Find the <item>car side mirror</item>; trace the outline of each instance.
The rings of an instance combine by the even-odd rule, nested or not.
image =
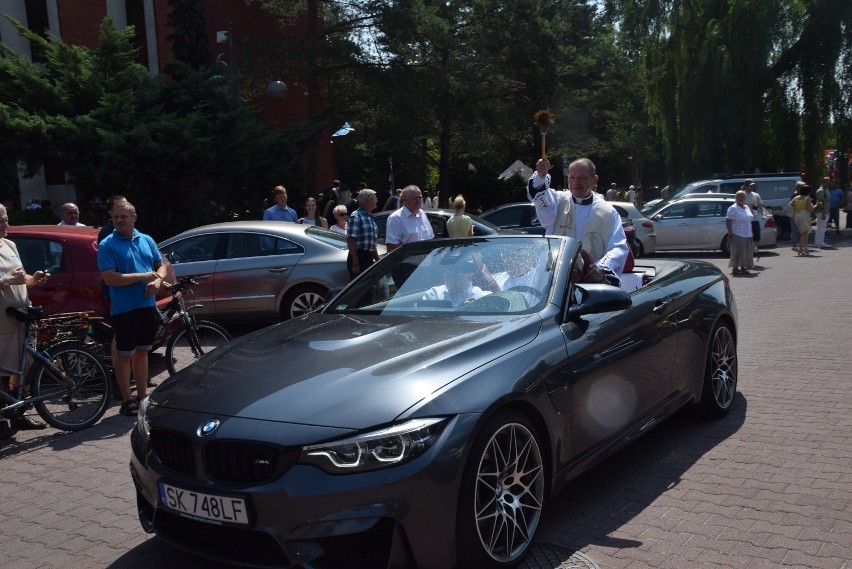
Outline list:
[[[632,300],[627,291],[619,287],[602,284],[585,284],[575,284],[572,292],[575,302],[568,309],[567,314],[569,318],[575,318],[587,314],[594,314],[624,310],[632,306]]]

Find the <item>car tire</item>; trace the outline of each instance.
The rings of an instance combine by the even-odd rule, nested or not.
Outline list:
[[[736,341],[728,323],[722,322],[716,326],[711,336],[707,357],[704,381],[703,382],[701,400],[699,406],[703,415],[710,417],[718,417],[727,413],[730,409],[736,394],[738,369],[736,345]]]
[[[324,297],[328,290],[324,286],[313,284],[300,285],[287,292],[282,302],[280,310],[280,315],[282,320],[286,320],[297,317],[315,310],[324,304],[325,300]]]
[[[726,234],[722,238],[721,242],[720,247],[721,252],[724,257],[729,258],[731,253],[729,241]]]
[[[498,414],[488,421],[472,447],[462,480],[457,517],[457,567],[496,568],[512,567],[527,553],[532,544],[540,524],[546,492],[545,464],[537,430],[522,413],[512,411]]]

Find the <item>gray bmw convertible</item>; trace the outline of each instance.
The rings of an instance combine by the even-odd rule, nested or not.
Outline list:
[[[521,560],[533,543],[549,498],[567,486],[572,479],[683,407],[691,407],[699,421],[725,414],[735,402],[737,384],[736,305],[726,277],[708,262],[642,259],[622,278],[622,287],[582,283],[581,243],[565,237],[491,236],[412,243],[395,250],[342,290],[330,292],[322,309],[236,339],[163,382],[142,404],[132,437],[131,472],[137,493],[139,519],[145,531],[197,555],[252,567],[349,567],[472,568],[512,566]]]

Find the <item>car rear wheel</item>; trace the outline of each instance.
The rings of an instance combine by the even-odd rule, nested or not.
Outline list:
[[[720,416],[726,414],[732,405],[736,393],[738,368],[735,338],[727,323],[720,323],[715,329],[712,335],[708,355],[700,405],[701,412],[708,416]]]
[[[324,304],[324,299],[327,289],[319,285],[313,285],[309,284],[295,287],[285,295],[281,306],[280,313],[282,320],[286,320],[297,317],[317,309]]]
[[[539,528],[545,495],[545,469],[539,438],[535,428],[526,417],[516,412],[507,412],[496,416],[488,422],[473,446],[463,479],[457,521],[457,567],[500,568],[513,566],[527,553]]]
[[[721,242],[720,247],[721,252],[724,257],[730,257],[730,253],[731,254],[729,241],[726,234],[722,238]]]

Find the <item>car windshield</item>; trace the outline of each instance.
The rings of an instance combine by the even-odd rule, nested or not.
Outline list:
[[[653,217],[663,207],[674,199],[690,193],[693,188],[701,184],[698,182],[694,182],[670,190],[667,197],[653,200],[641,208],[640,212],[644,215],[649,218]]]
[[[522,314],[541,310],[550,297],[560,240],[545,238],[507,238],[475,238],[419,242],[404,246],[375,265],[359,280],[330,302],[325,311],[329,313],[394,315],[399,314],[448,315],[463,314]]]

